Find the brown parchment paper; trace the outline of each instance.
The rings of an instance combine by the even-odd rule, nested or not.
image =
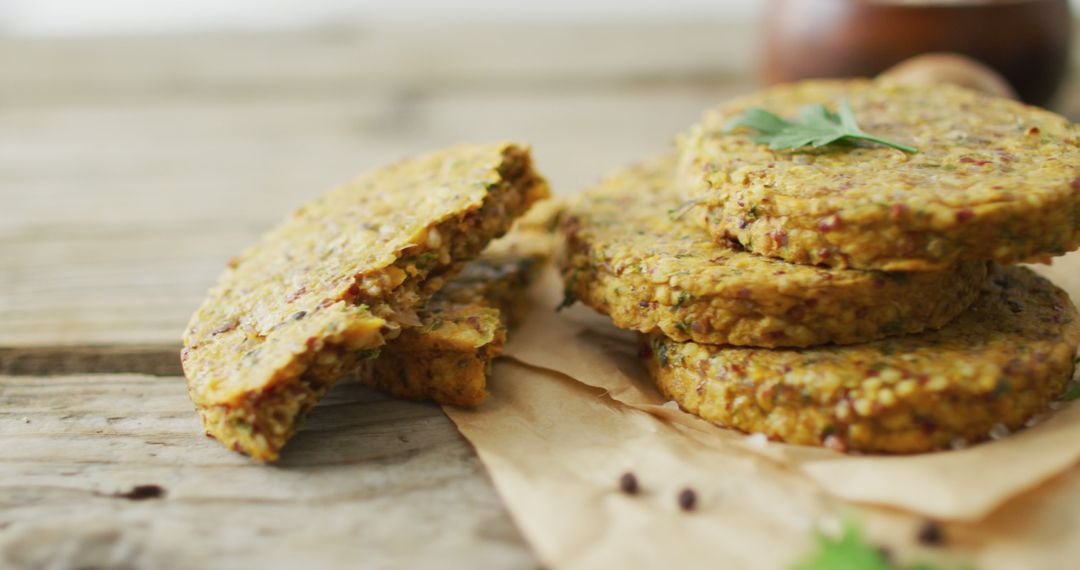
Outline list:
[[[473,443],[515,520],[544,563],[556,568],[666,567],[779,568],[790,563],[809,549],[813,529],[836,530],[846,517],[856,517],[875,540],[893,549],[902,560],[942,560],[985,568],[1071,568],[1080,563],[1080,415],[1080,405],[1067,405],[1032,427],[999,440],[956,451],[898,457],[845,455],[827,450],[769,442],[709,424],[672,406],[653,388],[636,355],[637,338],[581,306],[555,314],[562,287],[551,270],[533,292],[531,310],[523,325],[512,334],[505,360],[496,365],[490,400],[477,410],[445,409],[464,435]],[[916,528],[927,516],[945,522],[950,548],[929,550],[914,543]],[[1073,255],[1042,271],[1079,298],[1080,256]],[[642,494],[631,497],[617,491],[619,475],[632,470],[641,482]],[[689,514],[677,509],[676,495],[687,486],[699,493],[698,509]]]

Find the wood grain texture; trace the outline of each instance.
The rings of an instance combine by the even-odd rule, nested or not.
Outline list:
[[[695,121],[704,107],[751,88],[757,48],[753,30],[709,22],[672,27],[556,29],[338,30],[310,33],[64,40],[0,40],[0,376],[0,568],[415,567],[530,567],[536,565],[470,450],[438,408],[386,399],[354,385],[341,386],[316,410],[276,468],[254,465],[202,436],[176,367],[180,332],[228,259],[297,205],[366,169],[406,155],[459,142],[508,138],[529,141],[557,193],[572,193],[625,162],[670,149],[671,136]],[[162,486],[164,498],[134,501],[114,496],[146,483]],[[1080,88],[1074,80],[1059,101],[1077,119]],[[1076,281],[1075,273],[1057,266],[1061,278]]]
[[[297,205],[367,169],[407,155],[463,141],[515,138],[533,143],[539,165],[560,193],[574,192],[624,162],[669,149],[672,136],[696,119],[703,107],[747,88],[754,44],[746,32],[718,34],[711,25],[684,28],[552,30],[475,30],[338,33],[0,43],[0,179],[0,347],[103,346],[134,343],[176,347],[186,320],[229,259]]]
[[[278,465],[269,468],[233,454],[202,434],[181,378],[114,375],[0,378],[0,568],[165,568],[454,567],[528,568],[535,564],[495,495],[475,455],[437,407],[392,400],[352,383],[338,386],[312,415]],[[141,484],[161,486],[163,497],[132,500],[122,496]]]
[[[317,408],[276,467],[257,466],[203,436],[176,367],[180,334],[187,320],[228,260],[297,205],[365,170],[406,155],[467,140],[520,139],[534,144],[538,163],[560,193],[572,192],[627,160],[668,149],[672,135],[693,121],[705,105],[747,88],[754,46],[745,32],[718,34],[711,24],[679,28],[555,30],[509,29],[361,31],[262,35],[31,41],[0,40],[0,330],[0,417],[0,568],[416,567],[531,567],[536,565],[470,449],[437,407],[388,400],[356,386],[342,386]],[[114,496],[151,483],[164,488],[164,498],[134,501]]]

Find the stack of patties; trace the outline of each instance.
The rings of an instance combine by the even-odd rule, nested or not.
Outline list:
[[[1067,294],[1025,268],[1005,264],[1062,254],[1080,245],[1080,130],[1060,115],[951,86],[917,87],[858,80],[807,82],[776,87],[715,109],[680,142],[678,156],[656,158],[616,173],[572,202],[561,226],[568,240],[562,266],[567,293],[610,317],[617,326],[644,332],[643,358],[659,389],[685,410],[718,424],[788,442],[871,452],[912,453],[966,444],[1018,429],[1062,395],[1072,376],[1080,337],[1080,319]],[[918,149],[913,153],[859,140],[773,151],[756,130],[732,126],[732,119],[755,107],[788,119],[808,114],[805,106],[825,104],[833,108],[844,100],[864,132]]]
[[[350,376],[399,396],[433,399],[442,403],[472,405],[482,402],[491,359],[501,351],[508,323],[520,309],[522,293],[553,245],[540,214],[488,248],[489,241],[506,233],[514,220],[549,193],[544,179],[533,170],[528,148],[513,144],[461,146],[400,162],[366,174],[304,206],[233,261],[185,331],[182,361],[190,392],[207,433],[233,449],[261,460],[275,460],[284,444],[294,435],[305,415],[338,380]]]

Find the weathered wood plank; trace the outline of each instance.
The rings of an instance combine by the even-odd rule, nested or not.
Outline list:
[[[175,40],[129,40],[84,46],[80,43],[7,46],[15,68],[0,88],[9,104],[0,105],[0,266],[0,347],[21,347],[147,344],[175,347],[184,323],[228,259],[298,204],[361,171],[413,153],[468,140],[512,138],[533,142],[539,165],[562,194],[575,191],[619,164],[669,148],[671,136],[693,121],[705,105],[749,87],[726,71],[707,87],[661,64],[676,60],[675,47],[635,68],[628,37],[609,32],[566,38],[593,55],[566,65],[590,81],[539,80],[524,87],[515,83],[513,65],[479,61],[461,77],[487,77],[491,85],[476,91],[453,88],[338,90],[344,75],[390,87],[406,80],[380,77],[367,62],[350,67],[351,39],[323,46],[316,38],[281,38],[291,54],[278,67],[248,69],[248,61],[265,58],[266,39],[217,39],[218,50]],[[515,46],[511,41],[496,59],[540,61],[536,77],[548,77],[560,71],[538,40]],[[380,55],[408,70],[416,48],[404,41],[383,39]],[[626,78],[629,69],[650,69],[666,78],[657,83]],[[308,83],[301,92],[265,88],[269,81]],[[599,64],[596,45],[607,38],[612,70]],[[313,60],[338,54],[310,71],[295,59],[301,51]],[[108,93],[81,98],[68,95],[108,84]],[[169,73],[202,87],[173,89]],[[145,69],[148,57],[177,63]],[[35,74],[23,60],[48,62]],[[702,47],[691,40],[678,49]],[[101,74],[83,74],[87,65]]]
[[[741,80],[753,71],[759,46],[756,27],[740,23],[705,21],[678,25],[595,25],[579,28],[540,26],[459,26],[444,28],[410,26],[329,30],[301,33],[261,33],[191,36],[128,37],[31,41],[0,38],[0,68],[4,68],[6,81],[0,87],[0,101],[26,106],[55,106],[60,103],[93,101],[128,102],[151,98],[158,101],[195,98],[256,100],[265,97],[302,99],[329,93],[446,92],[516,92],[626,91],[648,86],[695,83],[703,86],[737,76]]]
[[[180,378],[131,375],[0,378],[0,513],[0,568],[163,568],[254,567],[291,569],[299,567],[475,567],[526,568],[536,565],[495,495],[474,454],[437,407],[388,399],[354,384],[339,385],[313,413],[277,466],[267,467],[250,462],[203,436]],[[142,485],[159,486],[164,496],[137,501],[122,496]]]

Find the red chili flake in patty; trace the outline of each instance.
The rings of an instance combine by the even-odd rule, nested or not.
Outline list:
[[[227,262],[227,267],[231,269],[235,269],[240,264],[242,260],[242,256],[237,256],[230,258]]]
[[[360,290],[359,286],[354,282],[347,290],[347,294],[350,296],[355,296],[359,295]]]
[[[1037,135],[1041,133],[1040,129],[1037,127],[1031,127],[1027,129],[1026,134],[1029,135]]]
[[[982,159],[977,159],[970,157],[963,157],[959,159],[959,162],[967,164],[974,164],[978,166],[986,165],[991,163],[991,161]]]
[[[768,232],[768,236],[775,246],[780,247],[786,246],[787,242],[787,236],[785,232],[780,230],[775,230]]]
[[[211,336],[216,336],[216,335],[231,331],[237,327],[239,323],[239,320],[235,318],[232,318],[211,331]]]
[[[971,218],[975,215],[974,211],[969,208],[966,208],[956,212],[955,217],[957,222],[964,222]]]
[[[317,337],[312,336],[306,340],[305,345],[308,350],[315,351],[318,341]]]
[[[306,286],[303,286],[291,293],[286,297],[286,303],[292,303],[302,295],[306,293]]]
[[[479,317],[475,316],[470,316],[466,318],[466,322],[473,328],[478,332],[482,332],[481,323]]]
[[[1080,176],[1078,176],[1071,181],[1070,185],[1073,190],[1080,190]]]
[[[900,218],[906,213],[908,209],[905,204],[893,204],[890,208],[890,217],[894,219]]]
[[[571,217],[566,219],[565,219],[561,225],[568,238],[575,238],[580,229],[580,220],[576,217]]]
[[[829,232],[838,229],[841,223],[841,218],[837,215],[833,215],[822,219],[818,225],[818,229],[823,232]]]

